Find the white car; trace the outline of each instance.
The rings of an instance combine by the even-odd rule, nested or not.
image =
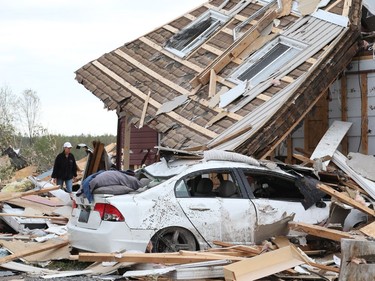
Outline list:
[[[136,176],[150,179],[148,185],[130,193],[120,195],[108,194],[93,194],[94,199],[91,203],[83,196],[76,196],[71,218],[67,226],[72,247],[93,252],[120,252],[134,250],[144,252],[168,252],[182,250],[202,250],[214,246],[213,241],[218,240],[242,245],[258,243],[275,235],[286,235],[288,231],[287,223],[291,220],[314,224],[324,222],[329,216],[330,200],[320,191],[315,188],[317,180],[310,176],[304,176],[296,170],[287,173],[288,166],[281,167],[269,162],[259,162],[249,157],[225,152],[227,153],[206,153],[202,160],[163,160],[138,171]]]

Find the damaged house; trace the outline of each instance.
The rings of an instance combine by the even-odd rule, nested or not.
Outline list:
[[[333,120],[352,121],[345,111],[347,105],[341,103],[334,113],[332,109],[332,94],[340,94],[340,102],[348,102],[349,97],[342,100],[341,96],[350,96],[350,89],[341,87],[350,77],[346,75],[348,66],[355,64],[352,60],[362,47],[361,32],[362,0],[315,1],[269,0],[212,0],[195,9],[139,38],[120,47],[88,63],[76,71],[76,80],[101,100],[109,110],[116,110],[118,115],[118,143],[125,148],[129,147],[129,128],[141,128],[146,125],[158,132],[157,145],[171,149],[197,151],[208,149],[220,149],[233,151],[260,159],[278,156],[291,161],[295,147],[303,147],[305,151],[313,151]],[[364,108],[352,129],[357,132],[368,117]],[[362,129],[360,145],[365,146],[372,134],[371,128]],[[345,141],[345,148],[359,146],[358,136]],[[368,99],[365,86],[361,84],[362,94],[362,108]],[[374,154],[375,148],[367,146],[364,152]],[[342,77],[340,84],[336,88],[337,79]],[[359,70],[360,76],[368,75]],[[121,153],[119,144],[117,154]]]

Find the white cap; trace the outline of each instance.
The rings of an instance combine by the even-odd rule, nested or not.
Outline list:
[[[65,142],[63,146],[63,148],[72,148],[72,146],[70,142]]]

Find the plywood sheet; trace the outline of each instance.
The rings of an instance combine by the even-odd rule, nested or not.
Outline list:
[[[263,254],[241,261],[228,265],[223,267],[224,271],[225,280],[249,281],[258,279],[280,272],[284,270],[289,269],[302,264],[306,262],[303,256],[295,246],[291,245],[274,251]]]

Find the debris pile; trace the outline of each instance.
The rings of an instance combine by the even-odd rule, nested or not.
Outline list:
[[[72,202],[68,193],[49,182],[48,176],[44,178],[29,176],[21,181],[12,183],[11,187],[19,185],[27,186],[32,183],[33,189],[21,192],[19,188],[5,188],[0,194],[2,225],[0,239],[2,249],[0,259],[2,277],[24,271],[28,275],[52,278],[80,275],[95,276],[109,276],[113,279],[125,278],[146,279],[157,277],[169,280],[195,280],[199,279],[236,280],[269,280],[270,276],[283,280],[289,280],[295,278],[299,280],[369,280],[368,276],[375,276],[374,258],[375,254],[375,219],[374,202],[375,184],[372,180],[373,171],[362,164],[371,162],[373,157],[351,153],[348,159],[337,150],[340,139],[335,146],[331,141],[327,150],[325,138],[329,135],[328,131],[310,158],[307,154],[295,154],[300,168],[313,167],[320,180],[317,188],[331,197],[332,205],[330,219],[320,225],[312,225],[301,222],[289,221],[286,225],[288,235],[268,238],[259,245],[237,245],[223,241],[214,241],[215,247],[200,251],[182,251],[171,253],[146,253],[134,252],[112,253],[98,253],[78,252],[70,247],[66,231],[66,224],[71,214]],[[88,175],[108,166],[104,144],[96,143],[94,148],[85,159],[79,161],[81,167],[87,167],[81,173]],[[48,269],[48,264],[58,260],[74,262],[74,270],[64,270]],[[349,217],[348,213],[354,209],[357,215]],[[293,235],[294,232],[305,235]],[[360,221],[363,225],[355,225]],[[330,128],[334,130],[336,124]]]

